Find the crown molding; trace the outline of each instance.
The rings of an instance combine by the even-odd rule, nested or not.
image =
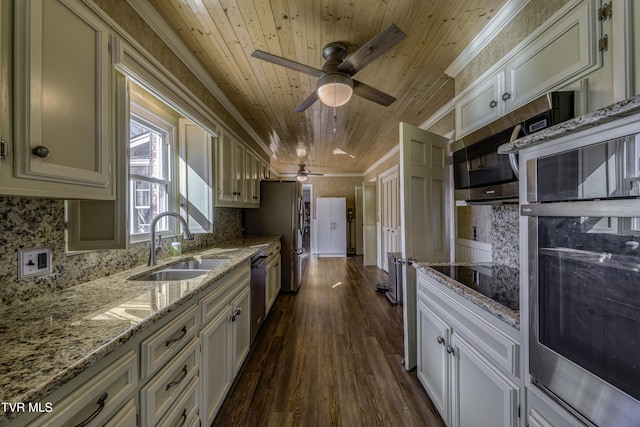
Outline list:
[[[399,152],[399,144],[395,146],[392,149],[379,159],[366,170],[363,174],[363,176],[365,176],[369,174],[382,164],[387,160],[397,153]]]
[[[508,0],[505,4],[496,14],[482,30],[450,65],[444,72],[449,76],[455,78],[471,61],[476,55],[480,52],[510,23],[513,18],[519,14],[531,0]]]
[[[246,121],[231,102],[224,94],[202,65],[183,42],[178,37],[169,26],[166,22],[147,0],[126,0],[129,4],[143,19],[175,54],[193,73],[222,105],[253,139],[264,152],[271,158],[272,152],[260,137]]]

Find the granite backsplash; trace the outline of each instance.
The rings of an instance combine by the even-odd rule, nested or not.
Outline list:
[[[64,201],[43,199],[11,197],[0,197],[0,248],[3,262],[0,263],[0,305],[8,305],[89,281],[144,264],[148,259],[148,242],[132,244],[128,250],[107,250],[69,254],[65,253]],[[214,220],[213,233],[195,235],[196,240],[183,242],[183,252],[210,246],[216,243],[241,237],[242,233],[242,218],[240,209],[228,208],[214,208]],[[47,247],[52,249],[53,275],[30,279],[18,280],[17,262],[18,248],[37,248]],[[170,245],[164,245],[161,257],[169,255]]]
[[[492,261],[494,265],[503,265],[516,268],[519,268],[519,204],[492,205],[491,216],[491,233]]]

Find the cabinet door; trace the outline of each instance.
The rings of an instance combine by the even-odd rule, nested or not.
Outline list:
[[[258,159],[250,150],[245,150],[245,187],[247,195],[246,196],[246,202],[253,205],[259,205],[259,182],[258,177],[260,164]]]
[[[189,229],[195,233],[204,233],[212,231],[213,214],[212,173],[213,151],[211,135],[200,126],[182,117],[179,121],[179,135],[180,157],[179,161],[180,181],[180,202],[181,212],[188,222]]]
[[[268,312],[275,301],[277,297],[280,290],[280,261],[281,257],[278,252],[267,264],[266,289],[266,310],[268,314]]]
[[[319,254],[330,254],[332,249],[332,244],[331,235],[333,228],[332,223],[331,200],[330,198],[317,198],[317,250]]]
[[[418,378],[429,395],[447,425],[450,421],[449,410],[449,398],[450,394],[449,387],[450,370],[449,357],[446,351],[446,346],[450,339],[452,330],[448,324],[432,310],[425,305],[419,302],[418,309],[417,340],[418,338],[417,373]]]
[[[331,245],[331,253],[338,254],[342,254],[346,255],[346,234],[347,230],[346,215],[347,215],[346,208],[346,198],[333,198],[332,201],[331,211],[333,227],[331,235],[332,242]]]
[[[231,318],[232,364],[232,379],[236,376],[249,351],[250,345],[250,314],[249,285],[247,281],[246,287],[233,300],[231,304],[232,309]]]
[[[234,197],[234,201],[240,203],[245,202],[247,198],[245,168],[245,148],[239,141],[234,141],[233,148],[233,162],[234,166],[233,175]]]
[[[233,202],[235,194],[234,185],[234,150],[235,142],[231,136],[227,132],[223,130],[221,135],[218,139],[217,144],[215,167],[217,180],[216,184],[217,188],[216,190],[217,194],[216,200],[219,202]]]
[[[231,308],[228,304],[200,331],[201,355],[200,376],[202,395],[201,418],[205,426],[211,425],[233,380],[231,369],[231,330],[230,326]]]
[[[493,426],[516,427],[518,423],[519,386],[510,379],[482,355],[465,339],[454,332],[451,338],[450,349],[452,356],[452,426]]]
[[[68,198],[84,198],[99,199],[112,198],[112,168],[113,146],[111,138],[109,37],[108,27],[78,0],[32,0],[16,2],[16,14],[14,60],[15,93],[14,100],[14,176],[31,180],[71,184],[81,188],[91,188],[87,195],[69,191]]]
[[[456,135],[457,139],[497,119],[503,115],[505,104],[501,99],[504,86],[504,72],[499,72],[481,83],[467,94],[462,97],[455,107]]]
[[[571,81],[601,66],[602,62],[602,54],[597,51],[596,21],[593,1],[585,1],[561,19],[536,39],[506,65],[506,87],[504,95],[506,99],[506,111],[512,111],[539,95],[566,82]]]

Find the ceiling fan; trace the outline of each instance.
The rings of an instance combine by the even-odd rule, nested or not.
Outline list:
[[[298,170],[296,174],[296,179],[301,182],[302,182],[306,181],[308,176],[313,175],[317,176],[321,176],[324,174],[320,173],[316,173],[310,172],[305,170],[305,164],[301,164],[297,165],[299,166]]]
[[[303,112],[319,99],[325,104],[331,107],[338,107],[348,102],[354,92],[358,96],[388,107],[396,98],[352,78],[360,70],[405,38],[406,34],[395,25],[391,24],[367,42],[352,54],[347,57],[347,44],[340,42],[333,42],[326,45],[323,49],[323,56],[326,61],[321,70],[256,49],[252,54],[253,57],[260,59],[304,73],[318,78],[317,89],[303,101],[294,111]]]

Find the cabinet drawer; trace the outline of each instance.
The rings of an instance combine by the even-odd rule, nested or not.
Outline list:
[[[272,256],[278,253],[280,253],[281,249],[281,243],[282,242],[278,241],[269,245],[266,252],[267,256]]]
[[[149,377],[161,367],[165,365],[196,333],[197,329],[197,307],[194,306],[163,327],[147,339],[142,342],[141,347],[141,374],[143,379]]]
[[[181,395],[173,405],[173,406],[161,420],[160,425],[165,426],[188,426],[196,424],[199,420],[197,403],[199,399],[199,381],[198,377],[194,377]]]
[[[104,427],[137,427],[137,413],[134,399],[132,398],[127,401],[127,402],[115,415],[111,417]]]
[[[148,426],[155,425],[158,421],[176,401],[180,397],[182,392],[190,382],[197,374],[198,369],[197,358],[197,339],[193,339],[174,358],[171,362],[150,380],[141,390],[140,396],[142,417],[141,418],[141,425]]]
[[[109,365],[91,380],[68,395],[60,402],[54,405],[54,411],[37,419],[32,425],[37,427],[44,426],[60,426],[77,425],[90,418],[93,418],[86,426],[102,426],[115,410],[121,407],[126,400],[131,397],[137,385],[137,359],[134,351],[130,351]]]
[[[229,303],[233,295],[235,295],[241,287],[247,285],[250,278],[250,272],[248,262],[247,264],[232,271],[228,278],[224,279],[223,283],[219,285],[206,296],[202,298],[200,302],[201,318],[201,324],[205,325],[215,317],[219,313],[223,306]]]

